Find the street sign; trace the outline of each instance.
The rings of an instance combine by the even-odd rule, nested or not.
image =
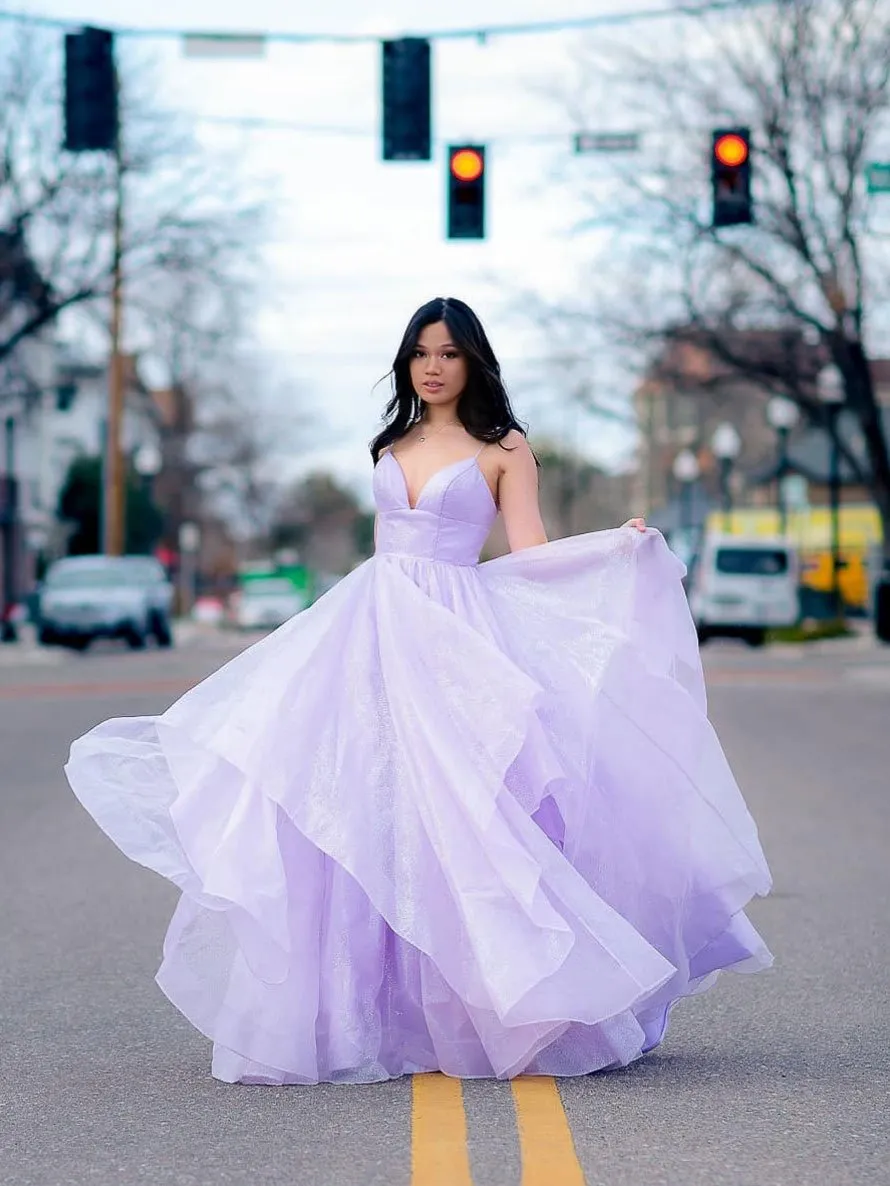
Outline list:
[[[874,162],[867,165],[866,172],[867,188],[869,193],[890,192],[890,162]]]
[[[809,497],[809,485],[807,480],[804,476],[796,474],[786,474],[780,481],[784,504],[788,510],[803,511],[808,509],[810,504]]]
[[[604,153],[633,153],[639,151],[640,145],[640,134],[636,132],[580,132],[574,136],[574,151],[578,154],[603,152]]]
[[[266,51],[266,38],[261,35],[237,34],[185,34],[182,39],[184,57],[195,58],[262,58]]]
[[[201,541],[201,533],[198,525],[191,522],[183,522],[180,526],[178,535],[178,539],[180,550],[185,553],[193,553],[198,551]]]

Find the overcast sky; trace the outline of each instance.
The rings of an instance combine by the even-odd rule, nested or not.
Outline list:
[[[542,341],[510,311],[512,292],[533,288],[547,295],[571,292],[583,247],[568,233],[579,210],[571,188],[571,119],[543,93],[565,79],[577,33],[436,42],[433,66],[435,159],[432,163],[384,164],[379,159],[379,45],[270,45],[262,60],[197,60],[184,56],[180,41],[156,38],[122,45],[123,53],[142,52],[161,60],[165,92],[158,103],[200,116],[203,137],[243,145],[243,167],[276,179],[281,199],[266,291],[256,313],[256,346],[270,357],[274,374],[297,384],[316,427],[287,460],[295,472],[317,465],[329,466],[367,497],[370,470],[366,444],[375,431],[388,388],[372,386],[386,372],[407,319],[417,306],[434,295],[459,295],[477,308],[501,357],[519,416],[538,430],[562,431],[569,425],[589,454],[611,463],[628,454],[628,434],[585,419],[572,424],[565,414],[558,379],[541,373]],[[28,11],[97,25],[229,31],[397,34],[592,15],[635,7],[626,0],[463,0],[421,8],[414,0],[391,0],[372,6],[359,0],[335,0],[310,6],[255,0],[248,6],[234,0],[30,0]],[[487,242],[455,244],[444,241],[444,144],[469,140],[489,145]],[[212,122],[227,117],[252,117],[336,130],[235,129]],[[620,112],[602,111],[599,128],[623,128]],[[551,180],[558,169],[570,182]]]

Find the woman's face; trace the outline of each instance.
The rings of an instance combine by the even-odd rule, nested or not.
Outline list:
[[[426,404],[439,405],[456,404],[467,383],[468,369],[465,356],[451,340],[449,330],[444,322],[438,322],[425,327],[421,333],[409,363],[412,383],[416,393]]]

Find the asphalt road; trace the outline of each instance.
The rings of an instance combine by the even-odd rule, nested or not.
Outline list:
[[[253,1088],[222,1085],[209,1077],[209,1046],[168,1004],[152,981],[176,891],[122,857],[74,801],[60,770],[71,738],[106,716],[155,712],[226,657],[231,643],[198,636],[173,654],[100,651],[84,656],[39,655],[8,648],[0,655],[0,866],[4,889],[0,936],[0,1183],[21,1186],[250,1183],[297,1186],[604,1186],[874,1186],[890,1180],[890,652],[847,641],[798,651],[711,647],[706,651],[713,717],[756,818],[775,874],[775,893],[751,912],[778,958],[774,970],[754,978],[725,976],[712,992],[678,1007],[664,1047],[626,1071],[565,1081],[454,1084],[433,1076],[363,1087]]]

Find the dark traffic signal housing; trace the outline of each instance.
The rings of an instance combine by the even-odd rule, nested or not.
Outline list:
[[[114,57],[113,33],[95,28],[86,28],[79,32],[67,34],[65,38],[65,129],[64,148],[71,152],[96,151],[115,151],[118,139],[118,91]]]
[[[485,235],[485,147],[476,145],[449,146],[448,153],[448,170],[447,239],[483,239]]]
[[[753,223],[754,215],[751,191],[751,153],[750,130],[744,127],[715,130],[712,135],[711,168],[712,196],[712,226],[716,228]]]
[[[382,42],[382,56],[383,160],[388,161],[431,161],[431,50],[429,41],[421,38],[404,38]]]

